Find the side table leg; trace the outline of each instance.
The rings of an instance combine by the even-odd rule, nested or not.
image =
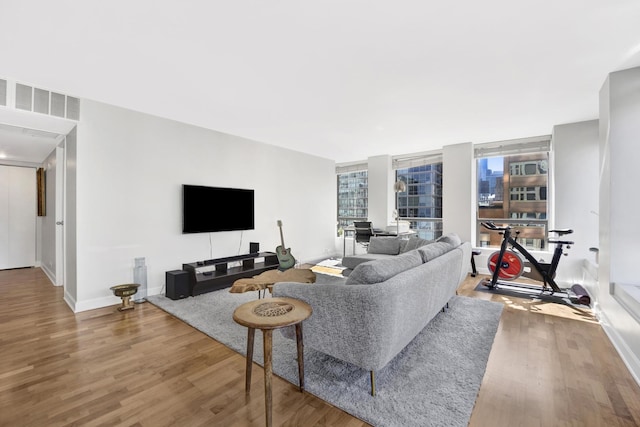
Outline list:
[[[263,329],[263,342],[264,364],[265,399],[265,407],[266,427],[272,427],[272,329]]]
[[[250,392],[251,384],[252,369],[253,355],[254,343],[255,329],[249,327],[248,330],[247,346],[246,365],[246,373],[245,392],[248,393]]]
[[[296,332],[297,346],[298,372],[299,372],[299,386],[300,392],[304,392],[304,354],[303,339],[302,322],[295,325]]]

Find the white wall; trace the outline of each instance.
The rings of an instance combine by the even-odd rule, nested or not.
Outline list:
[[[395,175],[392,166],[392,160],[391,156],[385,155],[368,157],[368,205],[369,219],[375,228],[385,229],[392,221],[392,214],[395,204],[395,193],[393,188]]]
[[[463,241],[475,242],[475,220],[476,216],[475,201],[475,166],[473,144],[469,142],[447,146],[443,147],[443,234],[452,233],[458,234]]]
[[[589,247],[598,247],[598,213],[599,157],[598,120],[588,121],[554,126],[552,140],[553,173],[552,171],[553,187],[549,190],[554,202],[553,209],[554,228],[570,228],[574,230],[573,234],[561,238],[576,242],[567,252],[568,256],[562,258],[558,272],[557,280],[567,284],[581,283],[583,272],[583,260],[595,261],[595,254],[589,251]],[[597,289],[593,287],[587,291],[593,296],[597,293]]]
[[[601,89],[600,96],[600,181],[599,194],[600,262],[598,272],[599,292],[597,307],[604,328],[637,381],[640,383],[640,324],[618,302],[609,292],[610,284],[616,283],[638,284],[638,243],[640,239],[640,229],[637,218],[640,210],[640,198],[638,198],[638,184],[634,177],[640,155],[640,146],[638,142],[640,129],[640,67],[611,73]]]
[[[259,242],[261,250],[274,250],[280,240],[276,220],[282,220],[286,244],[299,262],[315,260],[334,254],[335,214],[336,210],[335,165],[332,161],[184,124],[83,99],[81,120],[78,126],[77,157],[77,290],[75,310],[80,311],[119,302],[108,288],[132,281],[134,257],[146,257],[149,294],[157,293],[164,289],[166,271],[181,268],[182,263],[248,253],[250,241]],[[181,231],[181,184],[190,184],[255,189],[255,230],[183,235]],[[225,209],[210,202],[212,209]]]

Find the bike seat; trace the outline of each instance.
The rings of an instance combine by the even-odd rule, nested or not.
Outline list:
[[[549,239],[548,242],[550,244],[557,244],[572,245],[575,243],[571,241],[567,241],[553,240]]]
[[[562,235],[570,234],[574,232],[573,231],[572,229],[556,229],[552,230],[549,230],[550,233],[556,233],[561,236]]]

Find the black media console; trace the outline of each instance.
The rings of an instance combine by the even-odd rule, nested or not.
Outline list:
[[[205,293],[225,288],[230,286],[238,279],[248,277],[252,277],[265,271],[277,268],[279,265],[278,259],[276,254],[271,252],[256,253],[202,261],[182,265],[182,270],[188,272],[189,276],[189,287],[191,296],[199,295]],[[264,258],[259,263],[255,260],[259,258]]]

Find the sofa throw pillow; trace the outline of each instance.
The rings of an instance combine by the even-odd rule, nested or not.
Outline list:
[[[450,244],[454,247],[455,247],[459,246],[462,242],[460,238],[457,234],[453,233],[449,233],[449,234],[444,235],[435,240],[437,241],[435,242],[445,242]]]
[[[398,255],[392,258],[388,258],[370,261],[357,265],[349,275],[345,285],[362,284],[373,284],[382,282],[402,272],[421,265],[423,262],[421,257],[417,250]]]
[[[417,249],[421,256],[424,263],[429,261],[448,252],[455,247],[449,243],[441,241],[439,242],[435,242],[421,247]]]
[[[377,254],[398,255],[400,251],[401,240],[396,237],[377,237],[375,236],[370,239],[368,250],[368,253]]]
[[[434,241],[424,239],[417,237],[414,236],[404,241],[404,245],[402,245],[400,253],[404,253],[413,250],[425,245],[432,243]]]

